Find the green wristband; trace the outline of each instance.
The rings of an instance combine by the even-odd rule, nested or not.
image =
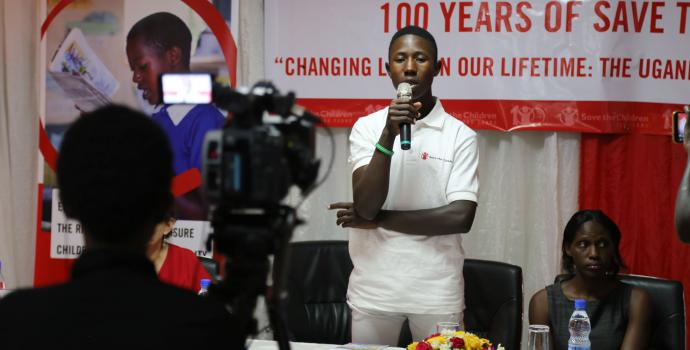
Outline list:
[[[382,153],[388,156],[390,156],[392,157],[394,153],[393,151],[386,148],[380,144],[378,143],[377,142],[375,146],[377,150],[378,150]]]

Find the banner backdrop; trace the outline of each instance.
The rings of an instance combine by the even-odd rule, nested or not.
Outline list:
[[[434,84],[434,94],[443,100],[445,109],[474,129],[517,130],[552,130],[600,133],[620,133],[671,134],[671,113],[689,100],[687,92],[690,87],[690,48],[687,44],[690,33],[690,1],[472,1],[266,0],[266,76],[283,89],[297,91],[301,103],[324,118],[330,126],[351,126],[357,118],[388,105],[395,92],[386,73],[387,51],[390,39],[399,28],[408,25],[418,25],[430,31],[436,38],[442,69]]]
[[[83,229],[79,222],[68,219],[63,212],[55,172],[58,152],[64,134],[69,127],[83,112],[92,110],[105,103],[112,102],[127,105],[150,115],[159,110],[161,105],[147,100],[146,95],[151,87],[141,79],[135,82],[131,61],[141,65],[152,64],[133,53],[129,58],[127,36],[134,24],[143,18],[158,12],[166,12],[180,19],[191,33],[192,40],[189,55],[189,70],[211,72],[235,87],[237,50],[230,28],[237,27],[237,3],[230,0],[220,1],[228,11],[222,14],[208,0],[184,0],[180,1],[158,0],[137,1],[127,0],[47,0],[47,14],[41,29],[42,41],[46,51],[45,109],[41,116],[39,147],[45,163],[40,173],[39,196],[34,284],[38,286],[65,281],[72,262],[84,251]],[[200,169],[194,166],[175,175],[171,189],[176,198],[174,214],[177,220],[167,241],[190,250],[199,256],[213,258],[213,249],[205,244],[212,230],[203,210],[199,189],[201,178]],[[193,107],[171,106],[167,110],[181,118]]]

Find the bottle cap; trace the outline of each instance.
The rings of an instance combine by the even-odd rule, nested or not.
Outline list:
[[[575,309],[577,310],[581,310],[586,309],[587,301],[583,299],[576,299],[575,302]]]
[[[206,289],[210,286],[211,282],[211,280],[209,279],[201,279],[200,286],[201,284],[201,288]]]

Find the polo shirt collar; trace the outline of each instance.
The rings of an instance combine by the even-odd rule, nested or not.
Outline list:
[[[423,125],[431,127],[437,129],[442,129],[445,121],[445,111],[441,104],[440,99],[436,97],[436,101],[434,106],[427,116],[422,119],[418,120],[416,123],[418,127]]]
[[[166,105],[164,109],[167,113],[170,119],[176,127],[184,118],[196,105]]]

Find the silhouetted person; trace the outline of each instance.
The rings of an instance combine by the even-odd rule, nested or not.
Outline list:
[[[165,220],[173,199],[170,189],[173,176],[172,153],[165,134],[149,117],[125,107],[108,106],[82,116],[65,134],[57,164],[57,175],[63,209],[68,217],[78,220],[83,226],[86,252],[79,257],[72,268],[70,281],[55,286],[17,291],[0,300],[0,345],[1,349],[37,347],[83,349],[145,347],[156,348],[191,346],[202,348],[210,344],[227,343],[233,327],[230,315],[221,304],[159,281],[154,266],[144,253],[157,225]]]

